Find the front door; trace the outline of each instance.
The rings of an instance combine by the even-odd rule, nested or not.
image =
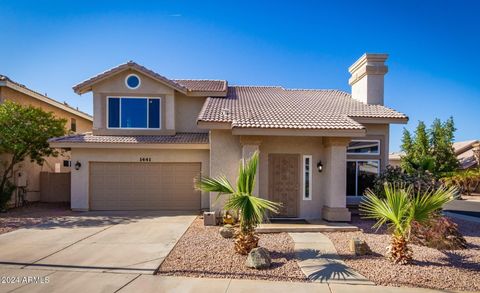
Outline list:
[[[283,203],[279,213],[271,216],[275,217],[297,217],[298,215],[299,184],[300,166],[300,155],[296,154],[269,154],[269,198],[271,201]]]

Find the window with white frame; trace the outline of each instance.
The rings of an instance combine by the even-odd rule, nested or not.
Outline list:
[[[303,200],[311,200],[312,194],[312,156],[310,155],[304,155],[303,158]]]
[[[354,155],[379,155],[380,153],[380,141],[378,140],[352,140],[349,144],[347,148],[347,154]]]
[[[347,160],[347,181],[346,196],[362,196],[367,188],[373,188],[375,178],[378,176],[380,168],[380,160]]]
[[[107,102],[107,111],[108,115],[107,122],[107,128],[147,129],[161,129],[161,98],[143,97],[108,97]]]

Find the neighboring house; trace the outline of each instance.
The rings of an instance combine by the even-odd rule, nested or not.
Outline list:
[[[0,74],[0,103],[7,100],[24,105],[30,105],[41,108],[45,111],[54,113],[56,117],[67,119],[66,127],[68,132],[83,133],[91,130],[93,118],[89,115],[71,107],[64,103],[59,102],[30,89],[23,85],[11,80],[6,76]],[[40,166],[27,160],[18,165],[15,172],[22,171],[26,173],[27,183],[27,199],[31,201],[36,201],[40,200],[40,171],[56,172],[70,172],[70,168],[64,165],[64,161],[69,161],[69,154],[66,153],[56,158],[51,157],[47,158],[44,165]]]
[[[480,160],[480,142],[477,140],[469,140],[467,141],[453,142],[453,147],[457,158],[459,162],[459,168],[464,170],[465,169],[477,168],[479,165],[478,161]],[[400,166],[401,156],[405,153],[401,152],[396,152],[389,155],[389,164],[393,166]]]
[[[218,211],[221,207],[214,194],[196,191],[193,186],[194,178],[200,174],[214,177],[223,174],[234,184],[240,159],[249,158],[256,150],[261,154],[255,194],[284,204],[277,217],[322,218],[333,221],[350,221],[350,213],[347,208],[347,196],[354,199],[371,183],[372,179],[388,162],[389,123],[407,123],[408,117],[384,106],[384,76],[387,72],[386,54],[365,54],[350,67],[352,94],[338,90],[320,89],[288,89],[278,86],[231,86],[224,80],[177,80],[169,79],[133,62],[129,62],[104,72],[73,87],[77,94],[93,92],[94,116],[93,133],[52,139],[50,145],[71,150],[72,164],[77,167],[72,172],[71,209],[76,210],[134,210],[139,209],[192,210],[209,209]]]

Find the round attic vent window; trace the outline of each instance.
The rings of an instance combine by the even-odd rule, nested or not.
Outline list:
[[[125,82],[126,86],[131,89],[136,89],[140,86],[141,82],[139,77],[137,75],[133,74],[130,74],[126,77]]]

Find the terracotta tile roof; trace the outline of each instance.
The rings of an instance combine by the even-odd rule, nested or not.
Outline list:
[[[73,89],[76,93],[80,94],[90,91],[92,85],[112,75],[128,69],[133,69],[162,82],[183,93],[194,92],[206,92],[210,93],[215,92],[225,92],[227,88],[227,81],[223,80],[206,80],[202,79],[198,80],[190,79],[170,79],[132,61],[127,62],[105,71],[78,84],[73,87]]]
[[[108,143],[131,144],[209,144],[209,138],[208,133],[178,133],[172,136],[166,135],[155,135],[125,136],[103,135],[93,135],[90,133],[85,134],[53,138],[48,141],[51,143]]]
[[[278,128],[301,129],[363,129],[364,127],[353,119],[358,117],[367,118],[384,118],[404,120],[408,118],[403,114],[386,107],[377,105],[368,105],[352,99],[350,94],[337,90],[319,90],[285,89],[281,87],[245,86],[230,86],[226,97],[212,97],[208,98],[197,120],[208,122],[232,122],[232,127],[251,128]]]
[[[90,90],[90,86],[97,82],[102,80],[113,74],[121,72],[128,69],[134,69],[145,74],[146,75],[163,82],[182,92],[188,91],[188,89],[182,85],[155,72],[147,68],[132,61],[127,62],[110,69],[103,72],[80,83],[72,87],[76,93],[81,94],[86,92]]]
[[[185,87],[190,91],[211,92],[222,92],[226,91],[227,87],[227,81],[225,80],[205,80],[183,79],[174,79],[173,81]]]

